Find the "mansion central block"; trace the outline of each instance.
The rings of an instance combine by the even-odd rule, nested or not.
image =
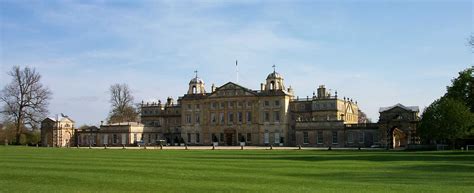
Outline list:
[[[210,91],[206,90],[205,82],[196,75],[190,80],[187,93],[175,101],[170,97],[164,102],[141,103],[141,123],[121,123],[101,125],[100,128],[77,130],[75,136],[77,145],[130,145],[140,143],[152,145],[164,140],[164,144],[175,145],[183,144],[192,145],[219,145],[232,146],[241,144],[262,146],[267,145],[337,147],[369,147],[373,144],[392,148],[405,147],[409,144],[418,143],[416,135],[416,127],[419,120],[418,107],[406,107],[400,104],[391,107],[381,108],[379,123],[367,123],[356,102],[346,97],[339,97],[336,90],[333,96],[324,86],[319,86],[313,96],[304,98],[295,97],[292,87],[285,87],[283,76],[273,70],[260,86],[260,90],[252,90],[232,82],[227,83],[219,87],[212,85]]]
[[[311,102],[310,112],[316,120],[326,122],[339,122],[343,124],[354,124],[358,122],[358,108],[356,103],[329,94],[322,85],[318,90],[317,95],[301,100],[295,98],[292,88],[286,88],[283,77],[278,73],[274,71],[267,76],[265,84],[261,84],[261,90],[252,90],[231,82],[218,87],[212,85],[210,92],[206,91],[204,81],[197,76],[190,81],[187,94],[179,98],[176,105],[170,97],[165,104],[158,103],[142,104],[142,122],[146,127],[160,127],[160,137],[171,143],[177,143],[182,138],[185,143],[192,145],[209,145],[215,142],[224,145],[239,145],[242,141],[249,145],[285,145],[296,144],[299,139],[303,139],[305,134],[296,127],[297,120],[308,118],[306,113],[298,113],[302,107],[306,111],[306,103]]]

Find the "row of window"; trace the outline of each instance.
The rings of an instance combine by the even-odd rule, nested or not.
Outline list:
[[[273,114],[273,119],[271,119],[271,112],[265,111],[267,112],[263,112],[264,122],[270,122],[272,120],[275,122],[280,122],[281,119],[280,115],[280,111],[274,111]]]
[[[244,107],[251,108],[253,103],[250,101],[227,101],[225,102],[214,102],[210,104],[210,108],[213,109],[223,109],[227,106],[229,108],[233,108],[235,107],[240,108]],[[280,100],[268,101],[270,100],[265,100],[263,104],[264,107],[271,107],[269,106],[279,107],[280,105]],[[196,105],[188,104],[187,107],[187,109],[193,109],[193,107],[196,109],[200,109],[200,104],[194,104]]]
[[[160,110],[143,110],[142,113],[144,115],[158,115],[160,112]],[[168,114],[172,113],[169,109],[168,111],[164,112],[167,114]],[[177,114],[179,114],[179,111],[177,110],[174,112],[173,113]]]
[[[155,127],[161,126],[160,121],[156,120],[157,121],[145,121],[145,125],[148,126],[157,126]]]
[[[348,143],[354,143],[357,139],[358,138],[359,143],[364,143],[365,134],[362,132],[348,132],[348,136],[347,134],[348,139]]]
[[[356,118],[356,116],[351,114],[347,114],[345,118],[346,121],[357,121]]]
[[[365,133],[363,132],[348,132],[347,135],[347,141],[349,144],[356,143],[364,143],[365,137]],[[319,144],[323,144],[324,137],[323,132],[324,131],[318,131],[316,137],[316,143]],[[332,143],[334,144],[338,144],[338,133],[337,131],[333,131],[332,134]],[[304,144],[308,144],[309,142],[309,136],[308,132],[303,132],[303,142]]]
[[[242,90],[229,90],[225,91],[221,91],[216,94],[219,96],[230,96],[239,95],[243,95],[244,93],[244,91]]]
[[[226,102],[214,102],[210,104],[211,109],[223,109],[227,106],[229,108],[233,108],[235,107],[240,108],[245,107],[249,108],[252,107],[252,102],[248,101],[228,101]]]
[[[237,112],[234,116],[234,112],[228,112],[227,115],[227,123],[230,124],[234,122],[235,115],[236,117],[237,115],[236,119],[237,123],[243,123],[244,121],[244,116],[243,112]],[[222,113],[219,113],[219,118],[218,120],[216,114],[217,113],[211,113],[211,121],[210,119],[211,124],[220,123],[218,124],[224,124],[225,122],[225,115],[222,111]],[[252,113],[250,112],[246,112],[246,123],[251,123],[252,121]],[[218,121],[219,119],[219,122]]]
[[[128,142],[128,134],[102,134],[99,136],[101,136],[99,140],[101,140],[103,144],[109,144],[109,142],[113,144],[127,144]],[[159,138],[159,134],[140,134],[134,133],[129,141],[134,142],[144,140],[148,143],[152,143],[156,142]],[[94,134],[93,136],[87,135],[82,135],[78,137],[78,143],[81,144],[83,143],[88,144],[90,143],[94,144],[96,143],[95,136]],[[108,138],[111,137],[110,139]]]
[[[275,107],[279,107],[280,105],[280,100],[275,100],[274,102],[273,100],[273,104]],[[269,107],[271,102],[267,100],[265,101],[264,102],[264,107]]]
[[[154,120],[152,121],[143,121],[143,123],[147,126],[153,126],[157,127],[161,126],[162,122],[159,120]],[[166,124],[178,124],[180,123],[180,119],[178,118],[165,118],[167,119],[163,119],[165,125]]]
[[[189,124],[193,123],[192,118],[190,114],[187,114],[185,117],[186,124],[187,123]],[[195,114],[194,119],[195,117],[195,123],[199,124],[200,122],[200,114],[196,113],[198,114]]]
[[[200,135],[199,133],[195,133],[194,136],[195,134],[195,143],[200,143]],[[191,138],[193,134],[192,134],[193,133],[188,133],[187,136],[187,142],[190,143],[191,143]]]
[[[243,123],[244,121],[244,116],[243,112],[228,112],[227,115],[227,124],[231,124],[235,122],[239,123]],[[276,122],[280,122],[281,120],[281,116],[280,111],[275,111],[271,112],[267,111],[263,113],[263,121],[265,122],[269,122],[271,121]],[[213,124],[225,124],[225,113],[222,112],[218,114],[218,118],[216,113],[211,113],[210,116],[210,123]],[[246,112],[245,117],[245,122],[247,123],[251,123],[252,121],[252,113],[250,112]],[[193,120],[191,114],[187,114],[185,117],[186,123],[191,124],[193,123]],[[200,114],[195,114],[194,119],[194,123],[200,124]]]
[[[324,136],[322,131],[318,131],[316,137],[316,143],[319,144],[323,144]],[[334,144],[338,144],[338,133],[337,131],[333,131],[332,134],[332,143]],[[309,136],[308,132],[303,132],[303,144],[309,144]]]
[[[320,109],[334,109],[336,107],[335,103],[314,103],[313,105],[313,109],[317,110]]]
[[[274,143],[277,144],[285,142],[283,141],[283,136],[282,138],[279,132],[274,132],[276,133],[273,133],[274,137],[273,140],[274,138]],[[264,142],[265,144],[269,144],[270,140],[270,134],[267,129],[264,134]]]
[[[212,132],[211,137],[212,142],[224,142],[225,136],[224,138],[224,133],[213,133]],[[252,137],[251,133],[239,133],[238,136],[238,140],[239,142],[243,141],[250,142],[252,141]]]

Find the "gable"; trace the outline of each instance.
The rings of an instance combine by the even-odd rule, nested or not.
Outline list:
[[[213,92],[211,93],[210,97],[216,97],[235,96],[255,96],[256,94],[255,92],[249,89],[234,83],[230,82],[229,82],[218,88]]]
[[[352,105],[348,105],[346,112],[346,114],[353,114],[354,113],[353,110]]]
[[[399,107],[393,107],[393,108],[386,110],[383,112],[381,113],[408,113],[412,112],[410,110]]]
[[[393,106],[387,107],[382,107],[379,109],[379,113],[390,112],[419,112],[419,110],[418,106],[405,106],[399,103]]]
[[[75,123],[73,120],[67,117],[60,117],[59,120],[61,122]],[[41,122],[56,122],[56,118],[46,117],[48,118],[46,118]]]
[[[48,117],[46,118],[41,122],[47,123],[45,122],[55,122],[55,120],[51,118]]]

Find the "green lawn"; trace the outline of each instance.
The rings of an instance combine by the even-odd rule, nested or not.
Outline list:
[[[0,192],[418,192],[474,192],[474,153],[458,152],[408,152],[293,150],[180,150],[126,150],[33,148],[8,146],[10,147],[0,147]]]

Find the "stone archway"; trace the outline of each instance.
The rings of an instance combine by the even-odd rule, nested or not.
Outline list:
[[[408,143],[408,134],[403,130],[396,126],[391,128],[389,136],[390,136],[390,148],[395,149],[406,148]]]

